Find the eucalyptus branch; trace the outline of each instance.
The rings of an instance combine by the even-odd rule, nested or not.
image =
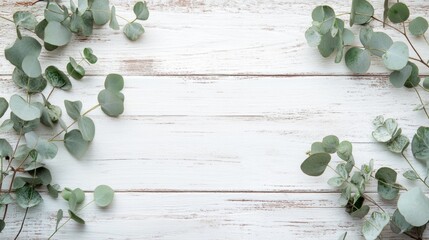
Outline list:
[[[429,186],[426,182],[419,174],[411,163],[409,159],[408,159],[404,153],[403,151],[401,154],[401,156],[404,158],[408,164],[412,169],[416,175],[419,181],[420,180],[429,190]]]
[[[71,124],[66,127],[66,129],[64,129],[59,132],[48,140],[50,141],[54,141],[55,139],[56,138],[64,132],[68,130],[70,128],[75,124],[79,121],[78,120],[74,120]],[[86,116],[87,114],[101,106],[102,105],[98,104],[89,109],[85,112],[81,115],[83,116]]]

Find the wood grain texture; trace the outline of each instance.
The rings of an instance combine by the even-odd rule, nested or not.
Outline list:
[[[216,0],[208,1],[170,0],[168,1],[149,1],[151,17],[144,25],[147,33],[136,43],[132,43],[126,39],[120,31],[114,31],[106,25],[96,30],[90,39],[80,38],[54,55],[43,53],[41,60],[45,67],[54,63],[65,68],[69,56],[79,59],[79,52],[85,47],[92,47],[101,60],[87,73],[94,75],[105,75],[107,70],[105,66],[109,66],[109,70],[135,76],[150,75],[263,75],[326,75],[351,74],[344,64],[335,64],[333,58],[323,59],[315,48],[307,47],[303,32],[311,25],[311,11],[317,4],[328,3],[333,6],[338,13],[350,12],[350,1],[337,0],[329,1],[272,0],[268,1]],[[2,38],[0,45],[2,49],[16,38],[12,33],[13,29],[9,22],[1,21],[2,27],[0,31]],[[117,1],[112,1],[117,7],[118,14],[132,20],[131,1]],[[413,11],[412,16],[422,15],[428,10],[426,2],[422,0],[411,0],[407,2]],[[14,10],[26,8],[17,4],[15,0],[7,0],[0,5],[2,15],[11,15]],[[4,60],[2,50],[0,56],[0,74],[10,74],[14,68]],[[380,61],[374,58],[374,63],[369,72],[375,74],[384,74],[388,72],[382,65]],[[414,39],[418,49],[424,52],[428,47],[423,39]],[[382,16],[382,1],[373,1],[378,16]],[[403,37],[391,30],[386,30],[396,40],[406,41]],[[31,9],[40,14],[45,4],[41,3]],[[380,24],[374,23],[377,29],[381,30]],[[429,54],[422,54],[425,59],[429,58]],[[429,73],[425,68],[423,73]],[[359,29],[354,27],[355,32]]]
[[[209,240],[264,239],[301,239],[308,240],[319,239],[328,240],[337,239],[342,232],[348,231],[348,239],[353,240],[360,239],[361,220],[352,219],[343,209],[338,207],[337,194],[300,193],[286,194],[274,194],[226,193],[222,194],[204,193],[129,193],[125,194],[119,193],[116,197],[112,207],[104,211],[91,205],[83,210],[81,214],[88,221],[85,227],[70,221],[53,239],[118,239],[165,239],[172,240],[183,239],[196,240],[205,239]],[[46,239],[55,227],[55,217],[57,209],[66,207],[47,197],[44,204],[33,209],[29,214],[27,229],[22,234],[22,239]],[[14,211],[17,221],[11,223],[6,233],[12,236],[17,230],[18,221],[22,215],[22,210]],[[388,226],[382,234],[382,239],[398,240],[403,239],[391,233]],[[383,204],[387,211],[392,212],[389,204]],[[424,237],[429,237],[427,232]],[[375,194],[370,195],[377,198]],[[88,198],[92,197],[87,193]]]
[[[105,74],[116,72],[126,75],[126,112],[118,119],[107,118],[100,110],[90,113],[97,126],[96,137],[84,159],[74,160],[61,145],[58,158],[47,162],[55,182],[68,187],[82,187],[90,199],[92,190],[99,184],[110,184],[117,192],[113,206],[104,211],[90,205],[81,215],[89,222],[84,228],[71,222],[55,239],[335,239],[346,230],[350,239],[363,239],[360,233],[361,221],[350,218],[337,203],[338,193],[325,183],[331,174],[316,178],[305,176],[299,168],[311,143],[330,133],[353,142],[356,165],[366,163],[372,158],[376,160],[376,167],[390,165],[401,174],[408,169],[405,161],[371,139],[372,119],[380,114],[397,119],[405,134],[411,138],[418,126],[428,124],[423,112],[412,110],[419,102],[413,90],[391,88],[386,76],[387,72],[379,61],[375,61],[367,76],[352,76],[343,64],[334,64],[332,59],[322,59],[316,50],[307,46],[303,33],[311,23],[310,12],[316,5],[326,3],[334,6],[338,13],[351,11],[349,1],[338,0],[312,1],[290,0],[151,0],[148,5],[151,10],[151,19],[143,23],[147,33],[136,43],[129,42],[120,31],[113,31],[106,26],[96,29],[92,38],[76,38],[73,43],[53,54],[43,53],[41,59],[43,67],[54,64],[64,69],[69,55],[79,59],[79,52],[85,47],[92,47],[100,62],[87,68],[88,77],[81,81],[74,81],[72,92],[55,91],[51,102],[62,106],[62,99],[81,100],[87,110],[96,103],[97,94],[102,87]],[[45,239],[54,229],[56,209],[66,207],[63,202],[44,196],[45,203],[30,211],[21,239]],[[11,81],[12,68],[0,50],[0,95],[7,98],[18,91]],[[24,211],[11,208],[6,230],[0,238],[11,239],[18,229]],[[8,22],[0,21],[0,49],[4,48],[15,39],[14,29]],[[9,16],[18,9],[30,10],[17,0],[0,1],[0,15]],[[132,19],[132,1],[113,0],[119,15]],[[428,8],[425,0],[409,0],[408,4],[413,11],[411,16],[426,15]],[[378,199],[374,180],[367,189],[373,198]],[[382,1],[373,1],[377,14],[381,17]],[[404,239],[393,236],[387,227],[382,239]],[[420,38],[416,45],[419,49],[426,50],[427,46]],[[31,11],[40,12],[45,4],[37,4]],[[382,202],[382,206],[392,212],[391,203]],[[397,40],[404,40],[397,33],[387,30]],[[414,185],[401,177],[399,181],[406,186]],[[1,135],[12,142],[17,140],[11,135]],[[417,169],[423,172],[423,166],[416,163]],[[48,138],[46,130],[38,132]]]

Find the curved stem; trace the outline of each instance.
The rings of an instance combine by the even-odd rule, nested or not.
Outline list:
[[[20,228],[17,234],[14,239],[14,240],[18,239],[19,236],[22,231],[25,221],[25,219],[26,219],[29,208],[27,207],[25,211],[24,217],[23,217]]]
[[[406,161],[415,173],[419,180],[429,189],[429,186],[425,181],[418,173],[407,157],[406,157],[404,153],[402,152],[401,154],[402,156]]]
[[[48,140],[50,142],[55,140],[55,138],[56,138],[64,132],[66,131],[76,123],[77,123],[78,120],[74,120],[70,125],[65,128],[67,129],[64,129]],[[98,108],[99,106],[100,108],[100,104],[98,104],[94,106],[82,114],[82,116],[84,116],[91,112],[92,111]]]
[[[416,88],[413,88],[415,91],[419,99],[419,100],[423,107],[423,109],[428,119],[429,119],[429,114],[425,106],[425,103],[424,103],[420,94]]]

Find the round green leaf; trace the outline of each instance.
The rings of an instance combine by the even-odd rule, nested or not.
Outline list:
[[[348,50],[345,56],[345,61],[348,68],[355,73],[366,73],[368,70],[370,66],[371,62],[371,58],[369,53],[365,50],[355,47],[353,47]]]
[[[364,0],[353,0],[352,3],[352,7],[350,17],[350,26],[352,26],[355,24],[361,25],[366,23],[370,20],[374,13],[374,9],[372,5],[368,1]]]
[[[59,23],[60,22],[64,21],[66,17],[62,8],[55,2],[50,2],[44,12],[44,16],[47,21],[49,22],[54,21]]]
[[[411,146],[412,147],[412,151],[415,158],[425,163],[429,162],[429,127],[419,127],[416,134],[414,135]]]
[[[354,41],[355,37],[353,32],[352,31],[348,29],[344,29],[343,32],[343,39],[344,45],[352,45]]]
[[[41,110],[33,104],[31,104],[25,101],[21,96],[17,95],[13,95],[10,100],[10,107],[12,112],[21,119],[25,121],[30,121],[41,117]]]
[[[70,61],[67,65],[67,71],[70,76],[77,80],[79,80],[83,78],[85,74],[85,69],[80,65],[76,62],[74,58],[70,57],[69,59]]]
[[[112,188],[106,185],[99,185],[94,191],[94,200],[97,206],[102,207],[106,207],[108,206],[112,203],[114,195],[114,192]]]
[[[105,89],[100,92],[98,96],[98,101],[101,106],[102,111],[109,116],[114,117],[116,117],[122,114],[124,110],[124,103],[122,97],[119,92],[114,92],[107,89]]]
[[[418,17],[416,18],[410,22],[409,26],[409,30],[411,33],[412,34],[416,36],[420,36],[424,35],[426,31],[427,31],[429,26],[427,21],[425,18],[421,17]]]
[[[335,153],[339,144],[339,138],[333,135],[329,135],[329,136],[324,137],[322,141],[323,149],[324,147],[325,152],[330,153]]]
[[[82,103],[81,101],[72,101],[64,100],[64,104],[68,115],[74,120],[78,120],[81,117]]]
[[[410,76],[405,83],[404,86],[408,88],[413,88],[419,85],[420,81],[419,73],[419,69],[416,64],[412,63],[413,62],[409,62],[406,64],[412,67],[412,71]]]
[[[40,195],[33,187],[27,186],[23,186],[15,191],[16,197],[16,203],[22,208],[30,208],[35,206],[39,204],[43,201],[41,196]]]
[[[389,69],[392,70],[400,70],[405,67],[408,62],[409,56],[408,46],[404,43],[402,42],[394,42],[392,45],[386,52],[382,57],[384,65]]]
[[[70,154],[76,158],[82,158],[88,149],[89,145],[89,141],[85,140],[82,135],[82,134],[79,130],[75,129],[71,130],[71,131],[66,133],[64,137],[64,143],[66,148],[69,152]]]
[[[55,46],[63,46],[69,43],[71,39],[72,35],[72,34],[69,29],[64,26],[60,23],[55,21],[49,21],[44,31],[44,40],[45,42]]]
[[[91,11],[93,16],[94,22],[97,25],[103,25],[107,23],[110,19],[110,11],[109,0],[93,0],[92,4],[90,8]]]
[[[78,126],[82,134],[83,139],[84,139],[87,141],[91,141],[94,139],[95,133],[95,125],[93,121],[89,117],[83,116],[79,118],[78,122]]]
[[[139,1],[134,5],[133,10],[135,14],[137,19],[142,20],[147,20],[149,16],[149,12],[147,7],[146,2]]]
[[[22,69],[23,71],[28,77],[33,78],[37,78],[41,76],[42,71],[40,63],[37,57],[38,56],[31,55],[27,55],[23,60],[22,65]]]
[[[19,26],[33,31],[38,23],[34,15],[31,13],[27,11],[18,11],[13,14],[13,18],[14,22],[17,27]]]
[[[339,35],[337,35],[334,37],[332,37],[331,33],[327,33],[323,35],[322,36],[321,41],[319,45],[318,44],[318,49],[321,55],[326,58],[330,56],[337,48],[337,46],[339,39]]]
[[[45,69],[45,76],[48,81],[53,87],[62,89],[63,90],[70,90],[72,86],[72,85],[69,79],[66,74],[54,66],[50,66]]]
[[[98,58],[93,54],[93,50],[90,48],[84,48],[84,51],[83,51],[85,59],[86,59],[89,63],[94,64],[97,62]]]
[[[399,2],[391,6],[388,12],[388,16],[389,20],[393,23],[401,23],[405,21],[409,18],[410,13],[408,8],[406,4]]]
[[[342,159],[346,161],[348,161],[352,156],[352,144],[348,141],[342,141],[339,145],[337,149],[337,155]]]
[[[39,56],[41,51],[41,46],[39,42],[35,39],[31,37],[25,36],[24,36],[20,39],[18,38],[14,43],[13,45],[5,49],[5,58],[10,61],[13,65],[21,69],[22,69],[22,63],[25,57],[30,56]]]
[[[9,105],[6,99],[2,97],[0,97],[0,118],[4,115],[7,110],[9,106]]]
[[[326,153],[317,153],[309,156],[301,165],[301,170],[306,174],[310,176],[319,176],[323,174],[331,159],[331,158],[330,154]]]
[[[397,122],[393,119],[388,119],[382,124],[384,125],[379,126],[372,132],[372,136],[379,142],[387,143],[387,142],[391,141],[397,131],[398,127],[398,126]]]
[[[410,142],[408,138],[409,137],[407,137],[403,135],[399,135],[399,136],[394,139],[394,140],[387,143],[387,147],[391,152],[398,153],[402,153],[408,146]]]
[[[410,190],[401,194],[397,203],[399,212],[401,213],[407,222],[413,226],[421,226],[426,224],[429,220],[429,200],[423,193],[419,187],[415,187]]]
[[[319,33],[317,28],[313,26],[312,26],[305,32],[305,36],[308,44],[309,46],[314,47],[318,46],[320,44],[322,35]]]
[[[311,145],[311,149],[310,153],[312,154],[319,153],[324,153],[325,151],[324,147],[323,146],[322,142],[315,142]]]
[[[373,32],[374,33],[371,27],[367,26],[365,26],[361,28],[359,34],[359,39],[363,46],[367,48],[372,37]]]
[[[18,68],[15,68],[12,75],[12,79],[17,86],[26,90],[29,94],[38,93],[42,92],[46,87],[47,86],[47,82],[45,78],[42,77],[44,76],[40,76],[36,78],[31,78],[26,75],[23,71]]]
[[[412,71],[412,66],[408,65],[407,64],[404,68],[398,71],[394,71],[390,74],[389,79],[393,86],[394,86],[398,88],[403,87],[405,83],[411,75]]]
[[[26,143],[28,148],[33,149],[34,149],[38,152],[38,156],[42,159],[39,160],[48,159],[52,159],[57,155],[58,149],[57,145],[44,139],[39,137],[35,132],[29,132],[25,134]]]
[[[384,212],[378,212],[374,211],[373,213],[372,211],[371,217],[365,221],[362,227],[362,232],[366,240],[367,239],[377,239],[380,234],[386,225],[390,222],[390,215]]]
[[[326,34],[330,31],[334,24],[336,16],[334,10],[330,7],[325,5],[323,6],[319,6],[314,9],[312,13],[312,17],[315,23],[317,23],[317,28],[318,26],[319,31],[322,35]]]
[[[118,74],[108,74],[105,81],[105,88],[113,92],[117,92],[122,90],[124,86],[124,80],[122,76]]]
[[[387,52],[386,51],[392,46],[393,42],[393,41],[386,33],[382,32],[372,32],[374,33],[370,34],[370,39],[367,45],[365,45],[366,49],[370,51],[373,54],[380,57]]]
[[[397,174],[393,169],[386,167],[382,167],[376,172],[375,177],[378,181],[378,189],[377,189],[380,196],[384,199],[389,200],[393,200],[398,195],[399,191],[399,187],[395,185]]]
[[[124,26],[123,31],[123,32],[129,40],[134,41],[135,41],[144,33],[144,29],[141,24],[134,22],[130,23],[128,23]]]

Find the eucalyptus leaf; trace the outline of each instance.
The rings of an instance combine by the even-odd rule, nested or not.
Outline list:
[[[25,11],[18,11],[13,14],[13,18],[14,22],[17,27],[22,27],[33,31],[38,23],[35,17],[31,12]]]
[[[82,134],[83,139],[87,141],[91,141],[94,139],[95,133],[95,125],[91,118],[84,116],[83,116],[78,119],[78,125],[80,130]]]
[[[13,113],[21,119],[25,121],[29,121],[34,120],[41,117],[41,110],[33,104],[31,103],[26,102],[21,96],[15,94],[11,97],[10,102],[10,108]]]
[[[398,87],[396,88],[403,87],[405,83],[411,75],[412,71],[412,67],[410,65],[406,65],[404,68],[398,71],[394,71],[390,74],[389,79],[393,86]]]
[[[349,161],[352,156],[352,144],[348,141],[342,141],[338,146],[337,150],[337,154],[342,160]]]
[[[9,105],[6,99],[2,97],[0,97],[0,118],[3,117],[3,116],[7,110],[9,106]]]
[[[352,0],[352,5],[350,17],[350,26],[352,26],[355,24],[361,25],[366,23],[370,20],[374,13],[374,9],[373,7],[368,1],[364,0]]]
[[[310,176],[319,176],[323,174],[331,159],[331,156],[327,153],[317,153],[309,156],[301,165],[301,170],[306,174]]]
[[[124,103],[122,97],[119,92],[114,92],[107,89],[105,89],[100,92],[98,96],[98,101],[101,106],[102,111],[109,116],[114,117],[116,117],[120,115],[124,112]]]
[[[88,149],[89,145],[89,141],[85,140],[82,135],[82,134],[79,130],[75,129],[73,129],[65,134],[64,139],[64,143],[66,148],[71,155],[78,159],[82,158]]]
[[[71,219],[80,224],[85,224],[85,221],[75,213],[73,211],[69,210],[68,211]]]
[[[389,69],[392,70],[400,70],[405,67],[408,62],[409,56],[408,46],[405,43],[401,42],[394,42],[392,45],[386,52],[382,57],[384,65]]]
[[[93,16],[94,22],[97,25],[103,25],[107,23],[110,19],[110,11],[109,0],[92,0],[92,6],[91,4],[90,9],[91,11]]]
[[[94,64],[98,61],[97,55],[96,57],[93,53],[93,50],[90,48],[84,48],[83,53],[85,58],[89,63]]]
[[[55,46],[63,46],[69,43],[71,39],[72,35],[71,31],[60,23],[55,21],[49,21],[44,31],[44,40],[45,42]]]
[[[54,66],[48,66],[45,70],[45,76],[48,81],[54,88],[58,88],[66,91],[71,89],[72,85],[69,78],[68,78],[66,74]]]
[[[96,205],[100,207],[106,207],[110,205],[112,203],[114,195],[114,192],[112,188],[106,185],[99,185],[94,191],[94,200]]]
[[[411,33],[412,34],[416,36],[421,36],[425,34],[428,29],[429,25],[426,19],[422,17],[417,17],[409,23],[409,30]]]
[[[329,32],[333,26],[336,18],[334,10],[330,7],[325,5],[323,6],[319,6],[314,9],[312,13],[312,17],[314,21],[318,23],[318,28],[320,33],[323,35]]]
[[[423,193],[419,187],[414,187],[406,192],[402,193],[399,198],[397,203],[399,212],[401,213],[407,222],[413,226],[419,227],[426,224],[429,220],[429,199]]]
[[[28,77],[33,78],[37,78],[41,76],[42,71],[40,63],[37,57],[37,56],[32,55],[28,55],[23,59],[21,67],[23,71]]]
[[[63,218],[63,211],[64,210],[60,209],[57,211],[56,220],[56,225],[55,230],[59,230],[58,229],[59,224]]]
[[[0,139],[0,159],[8,156],[11,157],[13,153],[13,150],[11,146],[7,140],[5,139]]]
[[[24,35],[21,39],[17,39],[12,46],[9,47],[5,49],[5,58],[10,61],[13,65],[21,69],[22,71],[22,63],[24,59],[28,56],[33,56],[38,57],[40,54],[41,50],[41,46],[39,42],[35,39],[31,37],[25,36]]]
[[[104,85],[106,89],[111,91],[113,92],[117,92],[121,91],[124,87],[124,80],[122,76],[118,74],[110,74],[106,77]]]
[[[392,200],[396,198],[399,192],[399,186],[395,185],[397,174],[393,169],[386,167],[382,167],[376,172],[375,177],[378,181],[378,192],[381,197],[386,200]]]
[[[81,101],[72,101],[64,100],[64,104],[68,115],[74,120],[78,120],[81,117],[82,103]]]
[[[85,75],[85,69],[80,65],[76,62],[74,58],[70,57],[69,59],[70,61],[67,65],[67,71],[70,76],[77,80],[78,80],[82,79]]]
[[[50,22],[61,22],[65,20],[65,15],[63,10],[57,3],[53,1],[54,2],[49,2],[44,12],[44,16],[47,21]]]
[[[362,228],[362,232],[366,240],[372,240],[377,239],[380,234],[384,228],[389,222],[390,221],[390,217],[387,213],[374,211],[371,215],[371,217],[365,221]]]
[[[407,5],[401,2],[398,2],[389,8],[388,13],[388,17],[391,22],[396,23],[401,23],[405,21],[409,18],[410,13],[408,8]]]
[[[365,73],[367,72],[370,66],[371,62],[370,54],[365,50],[355,47],[353,47],[348,50],[345,56],[345,60],[347,67],[355,73],[361,73],[359,74]]]
[[[305,35],[308,45],[314,47],[315,47],[319,45],[322,39],[322,35],[321,35],[318,30],[315,26],[311,26],[305,33]]]
[[[147,7],[146,2],[139,1],[134,5],[133,10],[135,14],[137,19],[142,20],[147,20],[149,17],[149,12]]]
[[[412,151],[415,158],[427,164],[429,161],[429,127],[419,127],[416,134],[414,135],[411,146],[412,147]]]
[[[15,191],[16,197],[16,203],[22,208],[30,208],[38,205],[43,201],[41,196],[40,195],[33,187],[27,185],[20,188],[19,188]]]
[[[43,159],[52,159],[57,155],[58,149],[57,145],[44,139],[40,137],[34,132],[29,132],[25,134],[25,137],[27,146],[31,149],[35,149],[38,153],[39,156]]]
[[[393,119],[387,119],[381,126],[377,127],[375,131],[372,132],[372,136],[378,141],[381,142],[386,143],[392,140],[396,132],[397,132],[398,126],[397,122]]]
[[[401,234],[410,230],[413,226],[408,223],[399,211],[397,208],[394,213],[392,217],[392,219],[390,223],[390,227],[393,232],[397,234]]]
[[[393,41],[386,33],[382,32],[373,32],[370,34],[370,38],[366,45],[364,45],[371,53],[377,56],[382,57],[388,50],[393,44]]]
[[[387,147],[391,152],[398,153],[402,153],[408,146],[410,142],[408,138],[409,137],[407,137],[403,135],[399,135],[399,136],[395,138],[391,141],[387,143]]]
[[[119,26],[116,16],[116,10],[115,6],[112,6],[111,9],[111,13],[109,27],[115,30],[119,30],[120,29]]]
[[[407,170],[407,171],[403,173],[403,175],[406,179],[414,181],[414,180],[418,180],[419,178],[419,177],[415,171],[413,170]]]
[[[124,26],[123,31],[123,32],[129,40],[134,41],[135,41],[144,33],[144,29],[142,25],[138,23],[134,22],[130,23],[128,23]]]
[[[31,94],[43,92],[42,91],[46,88],[47,84],[47,80],[41,76],[40,76],[36,78],[32,78],[26,75],[23,71],[18,68],[15,68],[12,74],[12,79],[17,86],[24,89],[27,93]]]

